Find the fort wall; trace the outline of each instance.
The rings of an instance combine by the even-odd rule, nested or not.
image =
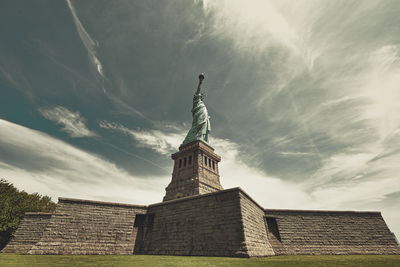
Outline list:
[[[382,217],[380,212],[331,211],[276,210],[268,209],[265,212],[269,239],[276,255],[305,254],[317,255],[326,254],[400,254],[400,248]]]
[[[246,194],[243,190],[239,189],[240,200],[241,208],[241,212],[246,249],[249,256],[252,257],[271,256],[275,255],[274,251],[268,239],[266,228],[264,221],[264,211],[262,207],[258,205],[255,201]]]
[[[17,253],[26,254],[41,238],[46,227],[50,221],[51,213],[31,212],[26,212],[18,228],[13,237],[7,245],[1,252],[6,253]]]
[[[31,249],[27,254],[133,254],[137,232],[137,227],[133,227],[136,215],[146,213],[147,207],[143,206],[93,201],[62,198],[59,199],[55,212],[52,216],[40,240]]]
[[[328,254],[400,254],[400,248],[379,212],[332,211],[288,210],[264,209],[240,188],[235,188],[211,193],[181,198],[145,206],[83,200],[60,198],[54,213],[27,213],[21,223],[12,241],[1,252],[36,254],[139,254],[254,257],[301,254],[317,255]]]
[[[237,188],[212,193],[173,200],[160,203],[149,206],[148,215],[154,216],[153,224],[144,227],[144,237],[141,249],[135,252],[142,254],[181,255],[216,256],[248,257],[243,229],[243,224],[240,205],[240,192]]]

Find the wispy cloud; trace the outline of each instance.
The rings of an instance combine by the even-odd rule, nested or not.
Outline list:
[[[393,45],[385,45],[372,52],[368,60],[367,68],[360,77],[360,85],[359,89],[363,95],[367,98],[369,102],[366,106],[362,114],[362,119],[370,120],[371,124],[370,125],[376,128],[381,138],[385,138],[387,135],[400,128],[400,92],[399,88],[400,80],[400,59],[397,46]]]
[[[360,95],[356,96],[344,96],[340,98],[327,101],[321,104],[321,106],[332,107],[334,107],[341,104],[352,101],[353,100],[358,99],[362,96]]]
[[[378,181],[384,178],[393,181],[392,188],[387,188],[387,193],[393,189],[400,190],[400,185],[395,179],[400,170],[399,165],[394,163],[398,160],[398,153],[395,148],[400,144],[398,132],[400,128],[400,93],[398,89],[400,82],[400,62],[397,45],[384,45],[367,53],[357,64],[360,64],[358,72],[352,78],[340,80],[338,90],[342,95],[338,98],[324,102],[316,109],[314,115],[306,119],[311,125],[313,131],[322,130],[330,137],[330,141],[339,144],[347,144],[341,150],[324,158],[321,166],[308,181],[317,186],[327,186],[327,184],[359,183],[362,181],[366,182],[372,179]],[[322,122],[327,119],[333,123]]]
[[[231,38],[239,51],[248,52],[253,55],[256,54],[265,53],[267,48],[279,46],[286,48],[290,55],[291,59],[300,60],[307,69],[312,70],[315,59],[319,56],[319,52],[310,41],[312,30],[312,24],[317,17],[315,13],[317,9],[313,7],[318,4],[314,1],[302,1],[301,4],[296,2],[254,0],[250,1],[230,0],[224,1],[203,1],[203,7],[206,13],[214,20],[212,32],[216,37]]]
[[[163,132],[159,130],[136,130],[130,129],[118,123],[109,122],[105,121],[101,121],[99,124],[100,127],[117,131],[121,132],[130,136],[138,142],[140,146],[149,148],[158,152],[166,155],[176,151],[182,142],[185,136],[185,132],[181,131],[177,132]]]
[[[135,177],[114,164],[98,156],[79,149],[64,142],[41,132],[34,130],[0,119],[0,148],[2,152],[0,156],[0,175],[13,183],[18,187],[29,192],[38,192],[49,195],[55,200],[59,196],[124,202],[140,204],[147,204],[160,201],[162,197],[162,192],[170,177]]]
[[[279,152],[280,155],[287,156],[306,156],[315,155],[315,153],[305,152],[300,152],[290,151],[287,151],[283,152]]]
[[[77,15],[76,11],[73,4],[72,4],[71,0],[66,0],[69,8],[73,17],[74,22],[79,35],[82,41],[88,52],[90,58],[95,67],[97,72],[102,76],[104,77],[103,68],[102,64],[101,63],[96,54],[96,49],[98,46],[98,42],[95,40],[91,38],[91,37],[83,26]]]
[[[42,115],[46,118],[56,123],[57,124],[62,126],[61,130],[69,134],[70,137],[85,137],[96,136],[96,134],[87,128],[85,118],[82,117],[78,111],[74,112],[64,107],[60,106],[48,108],[40,108],[39,110]]]

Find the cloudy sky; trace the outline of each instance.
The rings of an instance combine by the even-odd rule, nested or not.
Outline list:
[[[56,201],[58,196],[142,204],[148,204],[161,201],[172,172],[171,154],[177,150],[191,124],[191,100],[197,84],[197,74],[205,72],[204,88],[212,125],[211,144],[222,157],[220,168],[222,185],[227,188],[240,186],[266,208],[365,210],[380,210],[392,230],[400,237],[400,13],[399,1],[306,0],[302,1],[235,1],[129,0],[67,1],[41,0],[34,1],[2,0],[0,6],[0,175],[24,190],[49,195]]]

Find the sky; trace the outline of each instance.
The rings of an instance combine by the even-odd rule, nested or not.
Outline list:
[[[0,5],[0,175],[22,190],[50,196],[56,201],[58,197],[78,198],[146,205],[161,201],[171,177],[173,163],[169,155],[177,151],[191,125],[191,104],[200,72],[206,73],[203,88],[206,94],[205,101],[211,120],[210,143],[222,158],[220,165],[221,184],[224,188],[241,187],[265,208],[341,210],[380,210],[391,230],[400,237],[400,6],[399,1],[307,0],[292,1],[278,0],[202,0],[144,0],[51,1],[1,0]]]

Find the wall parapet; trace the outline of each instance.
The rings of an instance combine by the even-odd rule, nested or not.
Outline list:
[[[157,206],[164,205],[172,203],[179,202],[189,201],[195,199],[207,197],[214,195],[222,194],[234,191],[239,191],[243,192],[243,190],[241,188],[237,187],[233,188],[218,191],[209,193],[196,195],[184,197],[176,199],[169,200],[152,204],[148,206],[148,208]]]
[[[50,216],[54,213],[46,212],[25,212],[24,217],[29,216],[33,217],[34,216]]]
[[[106,206],[125,207],[134,208],[138,208],[147,209],[148,206],[144,205],[137,205],[124,203],[112,202],[106,202],[102,201],[90,200],[79,199],[69,198],[60,197],[58,198],[59,202],[76,203],[85,204],[102,205]]]
[[[381,215],[381,212],[377,211],[361,211],[341,210],[305,210],[285,209],[264,209],[265,214],[266,213],[270,212],[271,213],[283,213],[287,214],[292,213],[290,214],[299,213],[305,213],[310,214],[314,213],[319,215],[323,215],[325,214],[327,215],[332,214],[336,215],[341,214],[353,214],[358,215],[356,214],[363,215]]]

